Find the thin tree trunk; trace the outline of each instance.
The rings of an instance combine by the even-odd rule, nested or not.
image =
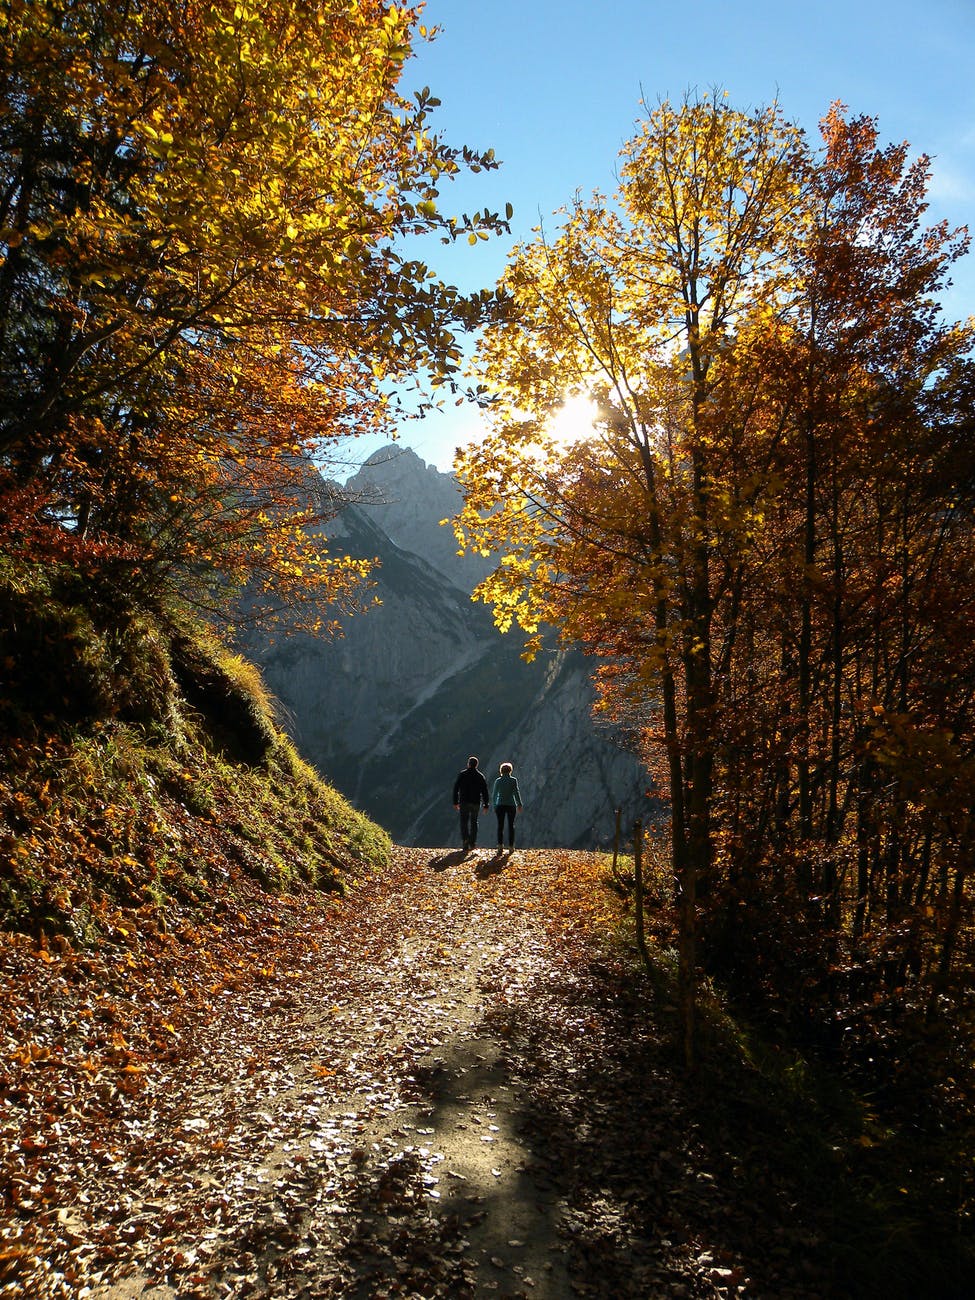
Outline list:
[[[637,946],[644,966],[648,973],[654,973],[646,940],[644,906],[643,849],[643,838],[644,830],[642,821],[638,820],[634,823],[633,832],[635,888],[634,904],[635,908],[635,929]]]
[[[614,840],[612,867],[612,875],[619,885],[623,885],[623,880],[618,868],[619,849],[621,828],[621,818],[622,810],[618,806],[614,811],[615,815]]]
[[[841,911],[835,849],[839,841],[840,825],[838,790],[840,779],[844,632],[843,621],[843,580],[844,568],[843,543],[839,528],[839,486],[834,455],[832,474],[832,504],[833,580],[832,603],[832,649],[830,707],[830,762],[825,833],[827,851],[825,856],[822,886],[826,900],[826,912],[829,925],[834,931],[839,927]]]
[[[963,869],[959,869],[955,874],[947,923],[943,942],[939,967],[934,980],[926,1011],[926,1018],[930,1021],[936,1012],[938,998],[947,984],[957,943],[964,898],[964,888],[967,875]]]
[[[809,849],[813,831],[812,795],[810,761],[812,686],[811,658],[812,650],[812,604],[810,592],[811,575],[816,553],[816,528],[815,495],[817,469],[814,432],[810,426],[806,432],[806,471],[803,555],[804,570],[801,591],[798,678],[800,743],[797,765],[798,782],[800,851],[797,865],[798,883],[803,894],[808,897],[813,887]]]

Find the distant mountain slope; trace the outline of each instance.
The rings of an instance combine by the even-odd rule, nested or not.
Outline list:
[[[584,848],[611,839],[616,804],[633,816],[646,814],[646,778],[639,764],[592,724],[589,711],[593,694],[582,655],[562,652],[525,665],[518,636],[499,636],[486,607],[472,603],[468,594],[485,569],[439,547],[438,520],[458,509],[458,490],[452,478],[430,469],[412,452],[396,450],[396,456],[375,455],[347,486],[364,503],[346,507],[332,530],[336,542],[352,556],[379,557],[378,607],[348,621],[344,636],[332,642],[304,635],[247,647],[289,713],[289,728],[301,752],[355,805],[382,824],[398,843],[439,845],[456,839],[456,818],[449,801],[454,775],[474,752],[490,781],[504,759],[514,762],[527,805],[520,827],[523,843]],[[437,564],[410,546],[431,548]]]

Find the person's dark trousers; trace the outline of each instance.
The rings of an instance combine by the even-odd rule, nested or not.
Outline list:
[[[515,806],[496,806],[496,811],[498,826],[498,846],[502,848],[505,818],[508,822],[508,846],[514,848],[514,824],[516,813]]]
[[[464,847],[472,847],[476,846],[478,826],[478,814],[480,805],[476,803],[466,803],[462,802],[459,807],[460,825],[461,836]]]

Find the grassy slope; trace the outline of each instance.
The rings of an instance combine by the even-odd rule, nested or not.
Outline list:
[[[225,907],[254,882],[271,892],[299,887],[341,889],[348,873],[386,859],[390,840],[304,764],[274,724],[273,709],[254,670],[196,627],[165,628],[158,620],[73,603],[70,584],[0,568],[0,721],[5,759],[0,777],[0,928],[85,945],[114,928],[108,913],[165,926],[167,909],[174,906]]]

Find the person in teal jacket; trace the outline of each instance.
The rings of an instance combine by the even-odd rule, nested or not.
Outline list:
[[[498,848],[503,847],[503,835],[505,820],[508,824],[508,841],[509,849],[513,849],[515,840],[514,835],[514,824],[517,811],[524,808],[517,780],[512,774],[512,763],[506,762],[500,765],[500,774],[493,783],[492,804],[496,812],[498,825]]]

